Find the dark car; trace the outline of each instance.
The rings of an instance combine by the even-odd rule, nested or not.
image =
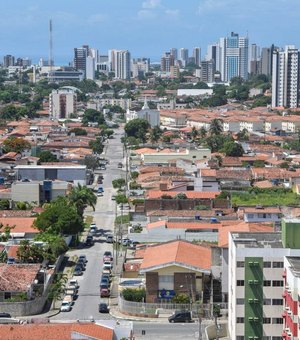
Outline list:
[[[103,273],[101,277],[101,282],[103,278],[107,279],[109,283],[110,281],[111,283],[111,278],[110,274],[106,273]]]
[[[76,267],[77,266],[81,267],[81,270],[85,270],[85,263],[81,260],[80,262],[79,259],[76,263]]]
[[[93,236],[89,235],[88,235],[86,239],[85,245],[86,244],[87,246],[91,246],[95,243],[94,242]]]
[[[86,255],[83,254],[79,256],[78,261],[80,260],[84,262],[85,263],[89,262],[87,260],[87,259]]]
[[[175,311],[175,313],[168,318],[169,322],[172,323],[176,323],[191,322],[192,320],[191,316],[191,312],[189,311]]]
[[[77,276],[79,276],[83,274],[82,267],[83,266],[77,265],[76,265],[74,270],[74,274],[72,275]]]
[[[100,290],[103,289],[108,289],[108,291],[110,287],[108,286],[110,286],[109,283],[105,282],[104,284],[104,282],[100,284]]]
[[[109,286],[110,284],[110,280],[107,276],[103,277],[104,276],[101,277],[100,286],[102,285],[106,285]]]
[[[109,313],[109,308],[107,304],[108,303],[100,303],[99,306],[99,312],[102,313]]]
[[[1,312],[0,314],[0,318],[11,318],[11,315],[10,314],[5,312]]]

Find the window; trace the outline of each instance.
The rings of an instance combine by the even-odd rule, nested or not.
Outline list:
[[[244,280],[237,280],[237,286],[244,286]]]
[[[254,214],[246,214],[248,215],[248,219],[253,219],[254,218]]]
[[[236,320],[237,323],[244,323],[244,317],[237,317]]]
[[[244,261],[237,261],[237,267],[240,268],[244,268],[245,264]]]
[[[271,318],[263,318],[263,323],[266,324],[270,324],[271,322]]]
[[[272,286],[271,285],[271,281],[269,280],[264,280],[263,282],[263,286],[268,287]]]
[[[283,280],[273,280],[272,282],[272,286],[275,287],[283,287],[284,285],[284,284]]]
[[[244,299],[242,298],[237,298],[236,300],[236,304],[239,305],[244,305]]]
[[[272,318],[272,324],[283,324],[283,318]],[[274,340],[274,337],[273,338]]]
[[[278,262],[280,261],[276,262],[276,260],[274,263],[273,261],[272,267],[275,268],[283,268],[284,267],[284,263],[282,262]]]
[[[174,288],[174,279],[173,275],[160,275],[159,278],[159,289],[173,290]]]
[[[267,262],[263,262],[263,267],[266,268],[271,268],[271,261],[265,261]]]
[[[236,336],[236,340],[244,340],[244,336]]]
[[[263,305],[271,305],[271,299],[263,299]]]
[[[5,292],[4,295],[4,299],[10,299],[11,297],[11,292]]]
[[[273,299],[272,301],[272,305],[283,305],[283,299]]]

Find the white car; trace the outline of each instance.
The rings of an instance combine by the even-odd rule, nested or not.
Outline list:
[[[80,288],[79,287],[78,281],[75,279],[70,279],[69,284],[69,286],[72,286],[76,289]]]
[[[110,261],[105,261],[103,264],[103,269],[107,269],[111,270],[113,266],[112,262]]]
[[[69,301],[63,300],[61,305],[60,310],[62,312],[67,312],[71,311],[71,303]]]

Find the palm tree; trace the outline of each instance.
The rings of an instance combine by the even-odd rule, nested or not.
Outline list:
[[[223,130],[223,121],[220,119],[215,118],[215,119],[212,120],[210,124],[210,134],[213,135],[220,135]]]
[[[193,126],[191,132],[192,140],[195,141],[195,140],[198,136],[199,135],[199,131],[197,130],[195,126]]]
[[[159,140],[161,136],[162,132],[159,126],[155,126],[150,132],[150,139],[152,143],[153,144]]]
[[[79,184],[78,185],[78,186],[72,188],[71,192],[69,193],[68,198],[69,202],[75,206],[79,215],[82,217],[84,212],[84,210],[87,206],[91,206],[95,211],[95,207],[97,200],[97,196],[93,193],[92,189],[87,188],[87,186],[83,186]]]
[[[199,133],[201,138],[205,138],[207,133],[206,129],[202,126],[200,129]]]

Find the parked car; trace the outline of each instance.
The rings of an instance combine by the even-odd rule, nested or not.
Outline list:
[[[106,236],[106,242],[109,243],[113,243],[113,235],[110,234]]]
[[[90,230],[88,231],[92,234],[95,234],[97,232],[97,228],[96,224],[91,224],[90,226]]]
[[[0,318],[11,318],[11,314],[5,312],[1,312],[0,314]]]
[[[112,195],[111,200],[115,200],[116,199],[116,195]]]
[[[62,302],[60,309],[61,312],[67,312],[71,311],[72,307],[72,300],[67,296]]]
[[[134,249],[135,249],[137,244],[139,244],[139,242],[137,241],[130,241],[128,244],[129,248]]]
[[[108,288],[101,288],[100,286],[100,295],[101,299],[103,297],[108,297],[110,296],[110,292]]]
[[[105,251],[103,257],[109,257],[111,261],[113,260],[113,256],[111,251]]]
[[[108,273],[102,273],[101,280],[104,278],[106,278],[110,283],[111,281],[111,275]]]
[[[107,285],[109,288],[110,282],[110,281],[108,277],[106,275],[105,277],[101,277],[100,286],[103,285]]]
[[[108,307],[107,303],[100,303],[99,306],[99,312],[102,313],[109,313],[109,305]]]
[[[84,275],[83,274],[82,267],[80,265],[76,265],[74,271],[73,275],[76,276]]]
[[[118,168],[122,168],[123,166],[123,165],[120,161],[118,164]]]
[[[111,270],[113,266],[112,262],[110,261],[105,261],[103,264],[103,269],[107,269]]]
[[[75,288],[76,289],[80,288],[79,287],[78,281],[75,279],[70,279],[69,284],[69,286],[71,286]]]
[[[8,257],[7,260],[7,264],[15,264],[16,262],[14,257]]]
[[[86,239],[85,245],[86,244],[88,246],[92,246],[94,243],[93,236],[92,235],[88,235]]]
[[[78,265],[82,266],[82,270],[85,270],[86,264],[83,259],[78,259],[77,263],[75,264]]]
[[[189,311],[175,311],[173,315],[171,315],[168,319],[170,323],[183,322],[190,322],[192,321],[191,312]]]
[[[79,256],[78,260],[82,259],[86,264],[88,262],[87,258],[85,254],[83,254]]]

